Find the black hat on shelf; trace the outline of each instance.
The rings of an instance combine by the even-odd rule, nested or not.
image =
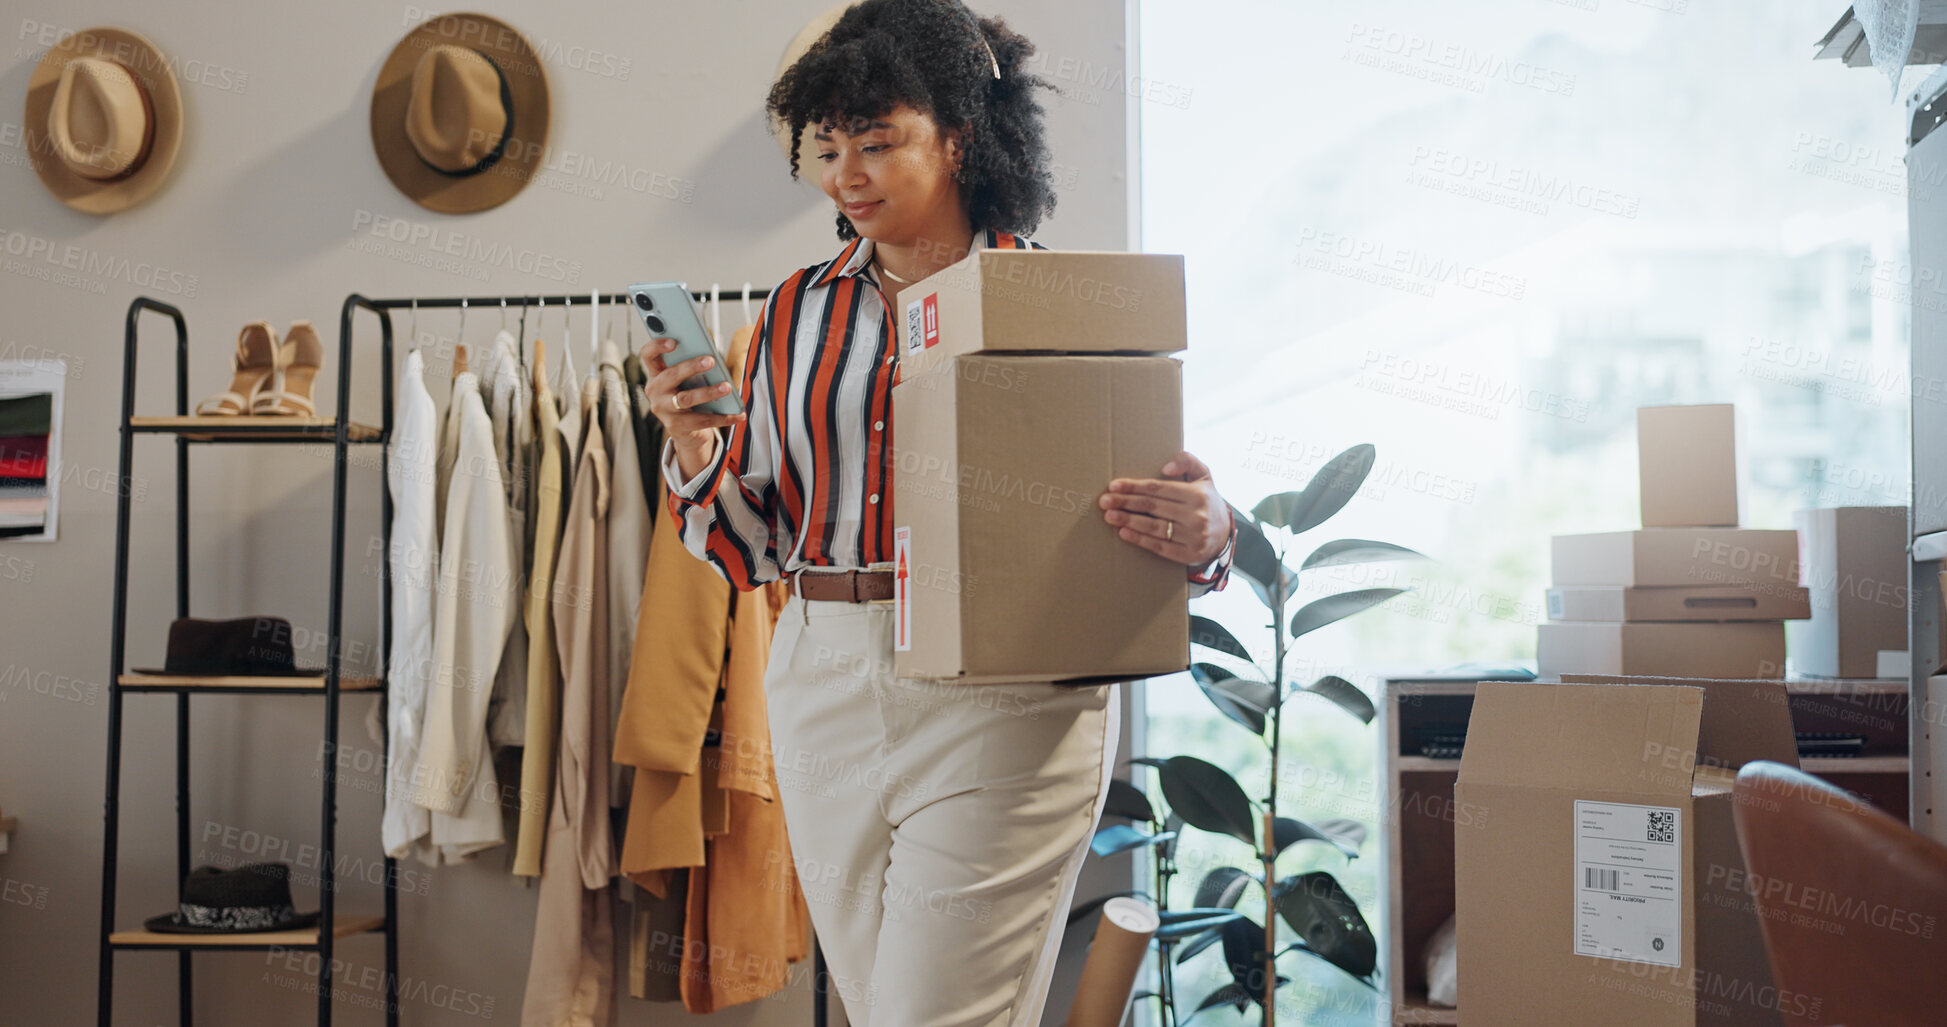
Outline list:
[[[280,617],[254,616],[222,620],[180,618],[171,622],[164,669],[136,668],[135,673],[177,676],[321,676],[325,669],[295,667],[291,623]]]
[[[147,919],[144,926],[151,932],[195,934],[242,933],[301,929],[317,925],[320,914],[295,912],[289,886],[289,865],[282,863],[247,864],[228,870],[206,865],[194,868],[183,883],[177,911]]]

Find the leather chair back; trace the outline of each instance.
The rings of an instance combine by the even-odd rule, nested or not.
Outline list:
[[[1899,820],[1800,770],[1767,760],[1745,764],[1736,777],[1734,817],[1748,872],[1745,891],[1755,899],[1785,1023],[1794,1027],[1947,1024],[1947,846],[1914,832]]]

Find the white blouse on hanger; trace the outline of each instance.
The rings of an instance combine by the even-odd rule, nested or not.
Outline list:
[[[487,715],[491,690],[518,604],[504,486],[492,437],[492,427],[474,375],[467,371],[454,379],[452,403],[458,408],[456,453],[447,496],[434,624],[434,673],[426,704],[425,733],[410,784],[413,801],[433,811],[431,837],[445,861],[455,861],[504,842],[498,785],[487,741]]]
[[[387,676],[387,726],[389,754],[381,832],[385,853],[396,859],[415,851],[428,863],[437,859],[429,850],[430,812],[409,800],[408,774],[418,761],[425,702],[433,671],[434,583],[437,559],[435,508],[439,416],[423,380],[423,355],[416,349],[407,354],[401,371],[388,466],[388,485],[394,504],[389,560],[393,586],[391,628],[393,636]]]

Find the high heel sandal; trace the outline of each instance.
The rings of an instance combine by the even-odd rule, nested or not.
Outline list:
[[[276,385],[271,389],[260,393],[252,403],[251,410],[255,414],[306,417],[315,416],[315,407],[312,396],[314,381],[322,365],[323,345],[309,321],[300,320],[292,322],[278,351]]]
[[[200,416],[236,416],[251,412],[272,380],[276,371],[278,343],[273,327],[267,320],[249,323],[241,330],[233,360],[233,380],[228,390],[205,398],[198,403],[194,413]]]

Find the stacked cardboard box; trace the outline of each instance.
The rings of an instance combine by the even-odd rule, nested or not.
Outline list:
[[[1096,503],[1114,477],[1154,478],[1182,448],[1181,364],[1165,354],[1186,348],[1182,257],[1081,251],[984,250],[900,291],[894,303],[900,377],[892,390],[895,610],[894,668],[900,676],[970,683],[1025,681],[1099,682],[1168,674],[1188,667],[1187,586],[1183,566],[1121,539]]]
[[[1907,677],[1907,507],[1844,507],[1795,511],[1794,520],[1800,535],[1802,582],[1811,592],[1811,611],[1807,623],[1794,625],[1790,638],[1796,671],[1809,675],[1852,678]]]
[[[1740,528],[1733,407],[1726,405],[1640,407],[1638,417],[1641,530],[1554,536],[1551,547],[1551,587],[1546,595],[1549,622],[1539,625],[1538,666],[1545,679],[1571,673],[1730,678],[1782,678],[1786,652],[1784,620],[1810,617],[1808,591],[1799,584],[1797,531]]]

